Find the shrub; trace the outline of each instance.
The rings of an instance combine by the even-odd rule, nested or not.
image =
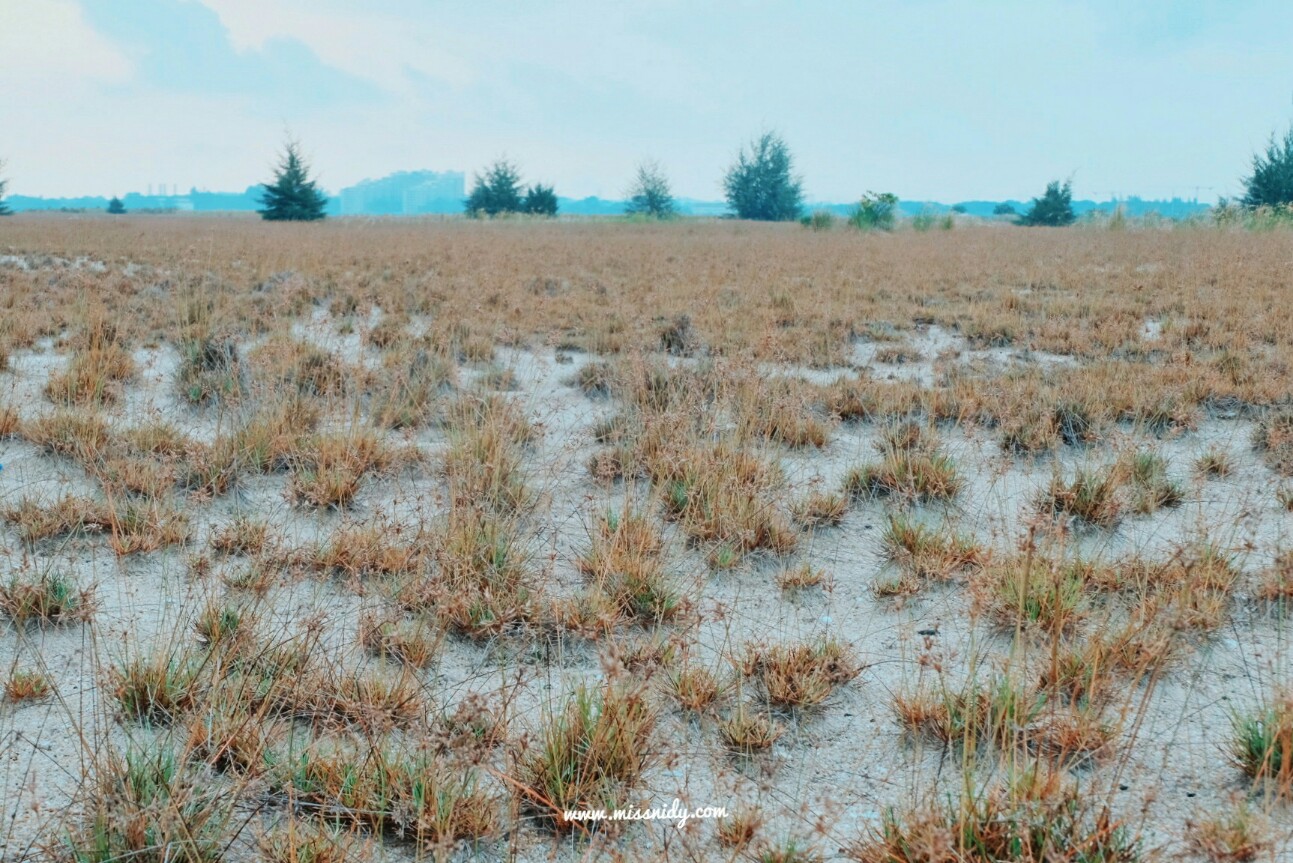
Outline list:
[[[629,191],[625,210],[627,214],[660,219],[672,218],[676,211],[668,180],[658,163],[646,161],[639,165],[634,183]]]
[[[861,230],[876,230],[891,231],[895,223],[898,197],[891,193],[883,193],[867,192],[861,199],[848,220],[852,226]]]

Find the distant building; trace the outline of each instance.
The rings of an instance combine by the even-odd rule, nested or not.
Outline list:
[[[340,190],[341,210],[342,215],[415,215],[429,213],[460,213],[465,195],[465,175],[461,172],[412,171],[396,173],[380,179],[367,179],[354,186]]]

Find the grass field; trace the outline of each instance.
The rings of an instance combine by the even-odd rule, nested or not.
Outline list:
[[[1282,860],[1293,852],[1293,314],[1289,314],[1293,233],[1203,227],[1045,230],[986,225],[880,234],[732,222],[625,223],[350,221],[276,226],[242,218],[18,216],[0,223],[0,549],[0,658],[4,860],[148,861],[589,860],[1119,863],[1153,859]],[[566,810],[670,805],[726,807],[725,819],[589,825]]]

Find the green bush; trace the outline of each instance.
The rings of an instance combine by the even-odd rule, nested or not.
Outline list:
[[[898,200],[897,196],[891,193],[882,193],[866,192],[848,220],[851,225],[862,230],[878,230],[891,231],[895,223]]]

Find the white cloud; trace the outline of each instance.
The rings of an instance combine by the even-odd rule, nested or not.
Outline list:
[[[475,77],[470,66],[446,46],[455,43],[448,33],[428,26],[424,20],[392,17],[367,9],[354,13],[332,11],[311,0],[202,0],[229,30],[232,43],[240,50],[257,49],[274,37],[289,37],[305,43],[324,63],[370,81],[393,93],[412,93],[409,71],[457,88],[470,84]]]
[[[132,72],[131,62],[118,48],[88,25],[79,6],[72,0],[0,0],[0,76],[5,80],[6,90],[38,85],[42,100],[48,98],[52,90],[79,89],[90,83],[120,83],[129,79]]]

